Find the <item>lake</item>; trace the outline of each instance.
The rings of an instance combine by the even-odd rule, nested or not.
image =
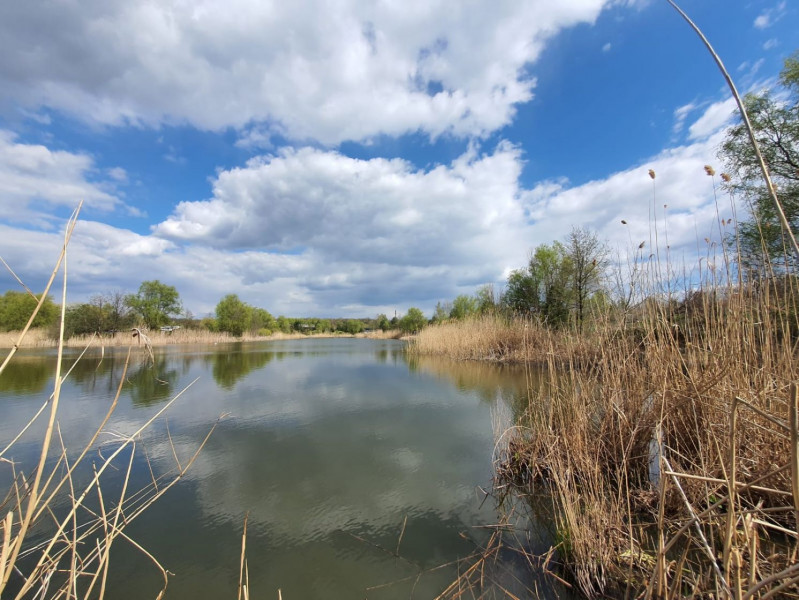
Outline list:
[[[251,597],[292,599],[379,598],[434,598],[465,568],[454,561],[469,555],[486,540],[498,518],[495,504],[480,489],[490,489],[495,432],[527,401],[524,369],[480,363],[457,363],[437,358],[409,357],[401,341],[333,338],[218,345],[156,348],[153,363],[135,348],[118,406],[91,458],[96,465],[113,449],[117,434],[131,434],[190,382],[196,380],[140,440],[129,486],[140,488],[175,465],[175,456],[184,465],[214,424],[218,425],[186,476],[126,531],[172,572],[166,598],[231,598],[237,594],[242,527],[248,514],[247,556]],[[76,455],[100,423],[122,378],[126,352],[95,348],[79,361],[63,386],[59,423],[70,457]],[[8,443],[52,391],[56,354],[51,350],[20,352],[0,379],[0,446]],[[145,558],[118,540],[113,557],[108,598],[156,597],[161,579]],[[15,461],[30,473],[43,427],[37,424],[10,452]],[[530,581],[525,569],[508,558],[504,586],[520,588],[515,576]],[[104,476],[104,491],[111,500],[123,481],[121,471]],[[0,483],[8,485],[9,471],[0,463]],[[67,351],[65,367],[74,364],[78,352]]]

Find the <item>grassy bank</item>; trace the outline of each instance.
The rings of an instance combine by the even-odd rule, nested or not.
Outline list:
[[[187,344],[212,344],[238,342],[247,342],[315,338],[354,337],[362,337],[380,339],[397,339],[401,336],[399,330],[385,331],[378,331],[354,335],[335,332],[309,335],[300,333],[289,334],[277,332],[268,336],[248,335],[238,337],[222,332],[212,332],[205,330],[182,329],[169,332],[145,332],[152,347]],[[83,348],[89,344],[108,347],[126,347],[137,344],[137,337],[133,337],[133,332],[126,331],[112,335],[76,336],[63,341],[64,347]],[[47,329],[32,329],[24,336],[20,348],[57,348],[58,340],[53,338]],[[19,332],[0,332],[0,348],[12,348],[19,340]]]
[[[532,380],[528,408],[498,447],[496,493],[501,497],[551,497],[556,544],[548,559],[558,556],[573,584],[588,596],[623,595],[631,591],[657,597],[762,594],[798,589],[796,491],[799,487],[796,459],[797,431],[793,382],[797,382],[796,347],[796,282],[792,277],[757,286],[709,285],[676,301],[650,299],[628,313],[610,309],[594,318],[591,329],[578,338],[572,331],[554,331],[530,321],[489,317],[428,328],[418,336],[412,351],[461,359],[531,361],[546,364],[545,377]]]

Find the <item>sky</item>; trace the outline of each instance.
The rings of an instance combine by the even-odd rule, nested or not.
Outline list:
[[[430,316],[435,305],[490,283],[500,290],[510,271],[524,266],[534,246],[564,239],[575,226],[592,229],[622,261],[658,226],[668,238],[671,256],[690,267],[719,234],[713,185],[702,166],[724,170],[717,149],[733,119],[734,104],[715,65],[695,34],[665,0],[320,1],[220,0],[6,0],[0,3],[0,255],[29,287],[41,292],[60,252],[66,221],[79,202],[84,202],[67,254],[69,304],[112,291],[135,292],[142,281],[156,279],[178,288],[185,308],[197,317],[209,314],[226,293],[283,316],[358,317],[401,314],[414,305]],[[784,59],[799,48],[799,6],[785,0],[683,0],[682,7],[708,35],[742,93],[774,86]],[[0,272],[0,291],[22,288],[7,270]],[[732,216],[729,198],[721,197],[721,219]]]

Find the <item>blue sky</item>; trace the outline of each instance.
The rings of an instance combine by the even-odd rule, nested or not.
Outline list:
[[[419,306],[429,315],[435,304],[490,282],[499,288],[510,270],[524,265],[531,247],[565,237],[573,226],[591,227],[623,257],[651,234],[649,168],[657,170],[657,204],[668,204],[666,219],[672,254],[691,268],[697,257],[697,240],[712,234],[716,216],[712,186],[701,167],[709,163],[722,170],[716,152],[733,110],[721,77],[696,36],[664,0],[592,0],[479,2],[336,2],[277,3],[254,0],[150,3],[143,0],[13,0],[0,4],[0,254],[29,286],[41,289],[57,254],[65,219],[81,199],[85,204],[69,253],[70,303],[112,290],[135,291],[141,281],[156,278],[177,287],[188,310],[203,316],[228,292],[276,314],[295,316],[372,316]],[[684,0],[683,6],[710,38],[743,92],[773,85],[785,57],[799,49],[796,4],[772,0],[740,2]],[[0,290],[16,288],[11,275],[1,273]]]

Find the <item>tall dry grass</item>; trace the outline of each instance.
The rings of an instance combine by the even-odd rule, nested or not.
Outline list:
[[[145,338],[138,335],[143,332],[150,347],[157,347],[173,345],[212,344],[302,339],[310,337],[318,338],[337,337],[352,337],[352,335],[336,332],[313,334],[275,332],[267,336],[247,334],[238,337],[225,332],[213,332],[201,329],[181,329],[170,332],[133,330],[101,335],[79,335],[63,340],[63,346],[70,348],[83,348],[88,345],[110,347],[124,347],[142,345]],[[21,340],[19,331],[0,332],[0,348],[13,348],[18,342],[20,348],[58,348],[59,338],[54,338],[46,328],[35,328],[29,330]],[[385,332],[385,335],[371,334],[363,336],[390,339],[396,339],[398,332]]]
[[[416,335],[409,348],[409,352],[427,355],[442,355],[458,360],[481,360],[509,362],[545,363],[553,357],[568,357],[573,360],[586,360],[593,349],[583,336],[567,330],[555,332],[533,318],[509,317],[498,313],[479,316],[463,321],[448,321],[425,328]]]
[[[432,327],[417,338],[413,351],[468,359],[542,360],[547,367],[542,378],[531,379],[529,408],[503,437],[497,455],[497,495],[533,500],[550,498],[555,544],[546,561],[550,568],[557,556],[573,585],[587,596],[641,594],[647,597],[713,596],[718,597],[768,597],[768,593],[798,592],[797,531],[799,477],[796,390],[799,291],[792,277],[741,285],[709,275],[700,288],[685,294],[680,302],[660,296],[661,280],[651,279],[650,298],[630,314],[612,310],[595,318],[593,330],[575,345],[573,332],[545,330],[524,321],[493,317]],[[527,557],[541,565],[545,557]]]

